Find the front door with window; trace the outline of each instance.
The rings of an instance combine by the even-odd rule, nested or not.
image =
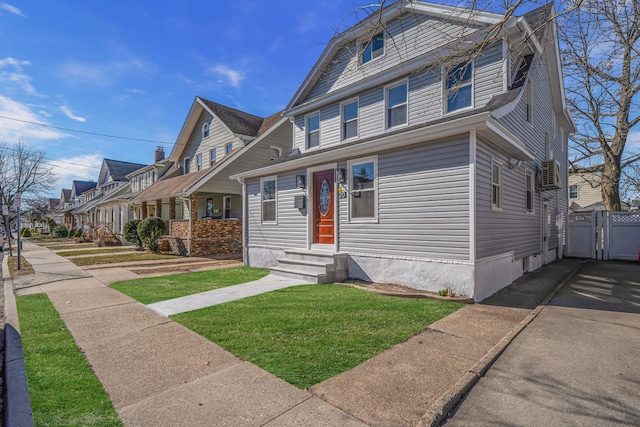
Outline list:
[[[334,170],[330,170],[317,172],[313,174],[314,196],[314,206],[313,227],[314,229],[313,242],[323,244],[334,244]]]

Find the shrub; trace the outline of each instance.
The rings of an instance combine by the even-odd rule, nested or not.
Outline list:
[[[57,225],[53,230],[55,237],[65,238],[68,237],[69,233],[68,229],[63,225]]]
[[[147,248],[153,252],[157,252],[158,246],[158,239],[166,232],[166,223],[160,218],[151,217],[141,220],[137,227],[138,234],[141,240]]]
[[[142,220],[136,219],[125,222],[124,231],[124,237],[127,242],[134,244],[139,248],[142,248],[143,244],[138,233],[137,229],[138,225]]]
[[[24,237],[32,237],[32,234],[29,228],[23,228],[22,233],[21,231],[21,236]]]
[[[83,235],[82,228],[78,228],[73,236],[75,238],[81,238]]]

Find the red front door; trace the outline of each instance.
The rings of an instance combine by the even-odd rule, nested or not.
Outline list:
[[[313,174],[314,194],[314,213],[313,222],[314,232],[313,243],[334,244],[334,170],[320,171]]]

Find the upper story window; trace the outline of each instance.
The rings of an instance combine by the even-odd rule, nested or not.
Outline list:
[[[492,160],[491,168],[492,167],[491,175],[492,187],[491,202],[491,206],[492,210],[502,210],[502,164]]]
[[[577,185],[571,185],[569,188],[569,198],[572,199],[578,199],[579,197],[579,186]]]
[[[231,143],[227,143],[225,146],[225,154],[230,154],[232,152],[233,148],[233,144]]]
[[[197,171],[201,171],[202,169],[202,154],[197,154],[196,157],[196,165]]]
[[[202,130],[202,137],[205,138],[209,136],[210,132],[210,124],[207,122],[206,121],[203,125]]]
[[[277,217],[276,212],[277,182],[275,176],[270,178],[265,178],[261,179],[262,200],[261,207],[261,214],[262,222],[275,222]]]
[[[457,65],[447,72],[446,85],[446,111],[451,112],[472,106],[472,102],[473,62],[465,62]]]
[[[342,105],[341,113],[342,115],[342,140],[358,137],[358,113],[359,109],[358,100],[353,101],[348,101]]]
[[[397,126],[407,124],[407,114],[408,110],[407,105],[407,84],[405,81],[404,83],[391,87],[386,88],[385,94],[386,102],[386,128],[388,129]]]
[[[384,33],[379,33],[367,41],[362,44],[361,63],[364,64],[370,61],[383,55],[384,53]]]
[[[187,157],[183,160],[183,173],[185,174],[189,173],[190,167],[190,159],[191,158]]]
[[[211,149],[210,152],[210,166],[214,164],[216,161],[216,151],[215,149]]]
[[[307,117],[306,121],[307,129],[307,148],[318,147],[320,142],[320,113],[316,113]]]

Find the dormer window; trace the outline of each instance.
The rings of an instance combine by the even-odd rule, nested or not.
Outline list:
[[[202,131],[202,136],[203,138],[207,138],[209,136],[210,132],[210,126],[208,122],[206,122],[203,124]]]
[[[370,40],[362,44],[361,63],[364,64],[370,61],[383,55],[384,51],[384,33],[379,33],[371,38]]]

